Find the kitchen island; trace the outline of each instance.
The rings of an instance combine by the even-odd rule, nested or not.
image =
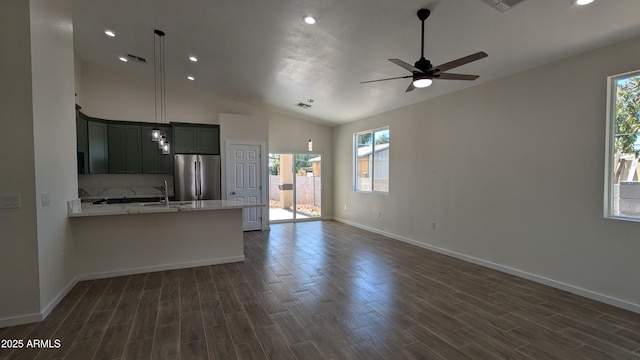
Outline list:
[[[243,243],[242,209],[248,207],[260,207],[264,204],[222,200],[172,201],[168,205],[159,203],[141,203],[98,205],[83,204],[79,212],[70,214],[76,247],[80,275],[79,280],[93,279],[147,272],[244,261]]]

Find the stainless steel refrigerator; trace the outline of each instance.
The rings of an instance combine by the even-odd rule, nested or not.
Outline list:
[[[216,200],[221,199],[221,161],[219,155],[206,155],[176,154],[174,157],[174,191],[175,199],[180,201],[197,200]]]

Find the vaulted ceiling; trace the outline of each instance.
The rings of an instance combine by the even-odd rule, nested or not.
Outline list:
[[[83,62],[128,73],[153,74],[153,28],[166,31],[165,45],[167,82],[181,82],[226,98],[270,108],[304,118],[308,117],[334,124],[345,123],[442,95],[622,40],[640,35],[640,0],[598,0],[587,6],[575,6],[572,0],[526,0],[502,13],[479,0],[402,0],[121,0],[99,1],[73,0],[75,52]],[[424,7],[433,10],[425,25],[425,57],[437,65],[479,51],[487,52],[489,57],[456,69],[454,72],[481,75],[477,81],[437,81],[430,87],[405,94],[410,79],[364,84],[360,81],[407,75],[406,71],[386,60],[396,57],[412,64],[420,58],[420,23],[415,12]],[[118,56],[130,54],[146,58],[148,64],[119,62]],[[312,110],[302,109],[294,105],[314,98]],[[307,26],[302,19],[306,14],[317,18],[317,24]],[[117,35],[113,38],[104,35],[104,29],[112,29]],[[199,62],[188,61],[188,55],[197,55]],[[195,81],[186,80],[186,75],[194,75]]]

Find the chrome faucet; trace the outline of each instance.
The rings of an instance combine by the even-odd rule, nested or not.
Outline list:
[[[168,188],[167,181],[165,180],[167,179],[163,180],[164,184],[164,189],[163,187],[164,195],[164,202],[167,206],[169,205]]]

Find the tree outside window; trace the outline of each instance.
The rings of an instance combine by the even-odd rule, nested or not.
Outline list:
[[[638,164],[640,149],[640,71],[632,74],[627,74],[610,78],[612,90],[609,113],[609,124],[612,134],[608,157],[610,165],[607,170],[609,181],[607,188],[608,196],[607,211],[606,216],[621,217],[629,217],[640,221],[640,168]]]

